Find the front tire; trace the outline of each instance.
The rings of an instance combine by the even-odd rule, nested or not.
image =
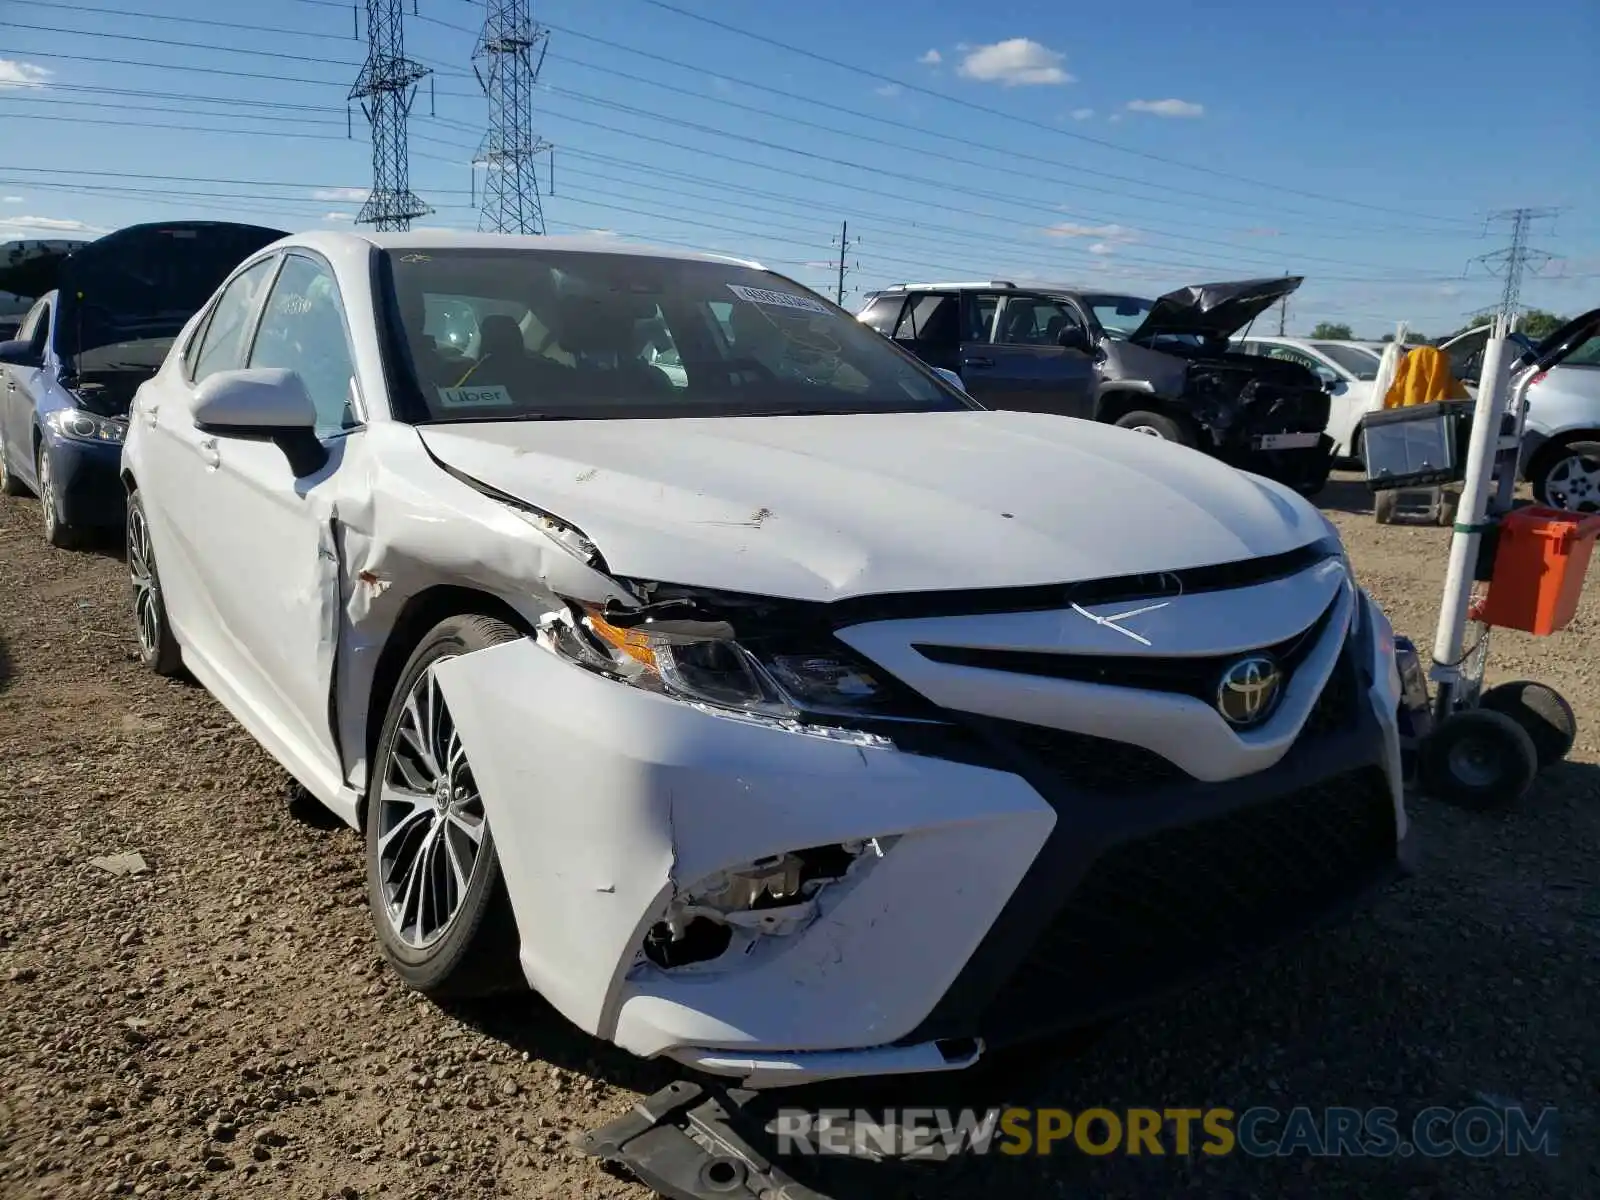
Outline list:
[[[146,515],[140,492],[135,491],[129,496],[126,526],[126,558],[128,564],[133,614],[141,664],[158,675],[170,677],[180,674],[183,668],[181,651],[166,614]]]
[[[1197,444],[1197,440],[1189,429],[1179,420],[1166,414],[1142,410],[1136,410],[1122,415],[1114,423],[1117,427],[1180,444],[1192,448]]]
[[[505,622],[481,615],[461,615],[442,621],[423,638],[402,672],[382,726],[368,789],[366,823],[368,895],[376,933],[389,964],[410,987],[435,999],[480,996],[518,986],[517,935],[494,840],[470,765],[433,670],[447,659],[518,639],[523,635]]]
[[[50,455],[47,446],[41,443],[38,449],[36,467],[45,539],[51,546],[63,549],[74,549],[82,543],[81,530],[64,521],[61,516]]]
[[[1545,506],[1583,513],[1600,512],[1600,441],[1581,440],[1569,442],[1544,455],[1531,482],[1534,494],[1539,503]]]

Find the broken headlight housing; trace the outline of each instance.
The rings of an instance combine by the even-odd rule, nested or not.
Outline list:
[[[903,719],[907,698],[901,688],[850,655],[842,645],[776,645],[765,639],[737,641],[730,626],[717,622],[663,622],[627,627],[614,623],[604,611],[590,604],[548,616],[541,631],[550,649],[576,663],[652,691],[725,710],[786,721],[836,723],[875,719]],[[801,643],[823,641],[815,637],[798,639]]]

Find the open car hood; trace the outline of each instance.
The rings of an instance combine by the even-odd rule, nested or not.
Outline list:
[[[1143,322],[1129,336],[1129,341],[1142,342],[1161,335],[1194,335],[1213,340],[1226,339],[1246,326],[1260,314],[1299,287],[1304,277],[1282,276],[1259,279],[1194,285],[1164,294],[1157,299]]]
[[[55,328],[55,350],[66,361],[87,351],[119,343],[174,337],[245,257],[287,235],[283,231],[233,222],[181,221],[128,226],[80,247],[58,263],[59,308]]]
[[[67,257],[91,243],[86,239],[21,239],[0,244],[0,291],[34,300],[57,288],[62,267]]]

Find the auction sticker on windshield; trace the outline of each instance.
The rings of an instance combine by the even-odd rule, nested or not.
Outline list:
[[[440,387],[437,390],[442,406],[452,408],[510,406],[513,402],[507,389],[500,385],[482,385],[484,386]]]
[[[800,295],[740,285],[728,284],[729,290],[742,299],[755,304],[820,313],[824,313],[828,311],[824,305],[817,301]]]

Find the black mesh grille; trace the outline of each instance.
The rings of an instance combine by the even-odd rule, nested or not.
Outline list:
[[[1007,1040],[1090,1017],[1261,948],[1352,899],[1393,866],[1396,856],[1396,826],[1383,771],[1370,767],[1283,797],[1114,847],[1097,860],[1022,965],[991,1004],[983,1022],[993,1037]]]
[[[1192,780],[1192,776],[1164,757],[1144,747],[1083,734],[1021,723],[999,722],[992,727],[995,736],[1031,761],[1027,764],[1068,786],[1109,795],[1126,795],[1148,792],[1167,785]]]

